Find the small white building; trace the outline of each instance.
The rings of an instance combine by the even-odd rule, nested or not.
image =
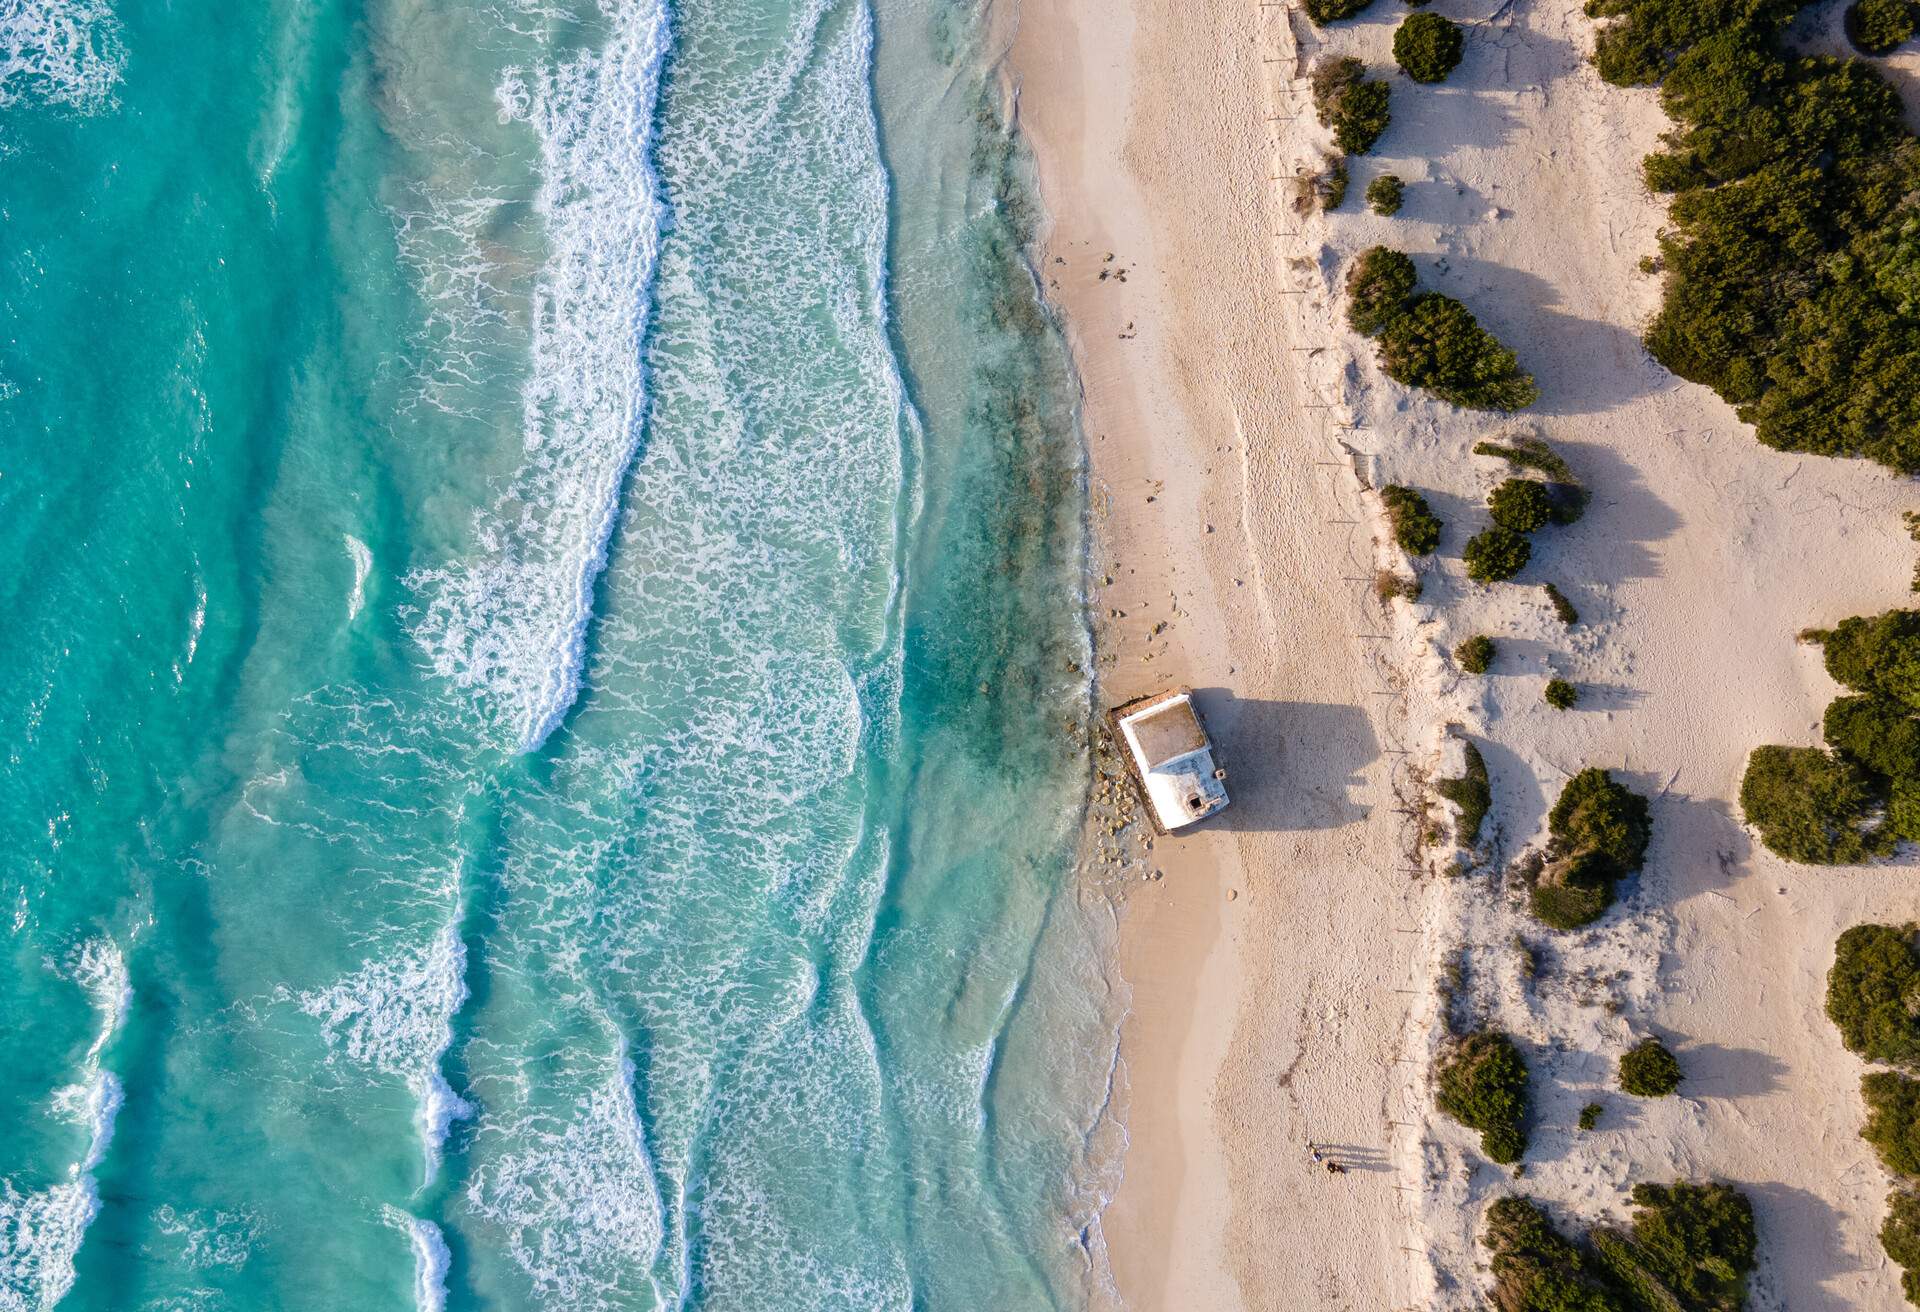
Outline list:
[[[1224,770],[1216,766],[1210,741],[1187,689],[1180,689],[1130,702],[1111,711],[1109,717],[1158,827],[1164,832],[1184,828],[1228,806]]]

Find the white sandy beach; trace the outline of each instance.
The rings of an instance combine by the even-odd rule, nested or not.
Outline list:
[[[1875,1239],[1887,1183],[1858,1133],[1860,1070],[1820,1011],[1834,937],[1851,922],[1920,917],[1913,865],[1831,871],[1787,866],[1755,847],[1733,802],[1748,751],[1762,742],[1813,743],[1832,686],[1796,630],[1909,603],[1915,551],[1899,520],[1916,490],[1873,465],[1767,451],[1713,394],[1667,375],[1638,344],[1660,290],[1638,267],[1664,217],[1639,184],[1639,162],[1666,126],[1653,92],[1606,87],[1585,64],[1593,29],[1573,0],[1438,5],[1469,28],[1466,59],[1442,87],[1392,77],[1394,119],[1335,215],[1295,213],[1291,177],[1327,148],[1300,79],[1322,53],[1356,53],[1383,72],[1403,6],[1385,1],[1328,33],[1254,0],[1027,0],[1010,63],[1051,222],[1041,268],[1076,348],[1097,491],[1103,696],[1110,701],[1180,681],[1197,687],[1232,774],[1236,806],[1207,831],[1157,844],[1124,914],[1122,968],[1136,999],[1122,1041],[1132,1100],[1123,1183],[1104,1220],[1119,1293],[1130,1307],[1478,1307],[1478,1217],[1489,1199],[1521,1186],[1579,1221],[1619,1215],[1632,1182],[1709,1175],[1739,1184],[1756,1204],[1762,1253],[1755,1308],[1897,1307],[1898,1278]],[[1351,255],[1381,241],[1415,254],[1424,284],[1464,300],[1540,380],[1543,397],[1523,418],[1567,457],[1595,497],[1580,525],[1543,533],[1521,582],[1481,589],[1464,580],[1457,555],[1505,466],[1469,451],[1504,425],[1414,395],[1379,376],[1368,343],[1346,330],[1338,288]],[[1479,741],[1492,771],[1503,857],[1533,841],[1565,774],[1603,764],[1658,801],[1648,870],[1599,926],[1556,936],[1500,895],[1498,877],[1416,875],[1419,778],[1449,722]],[[1484,1163],[1467,1132],[1434,1116],[1427,1085],[1440,977],[1462,950],[1467,1007],[1520,1037],[1536,1072],[1536,1124],[1524,1182]],[[1383,608],[1370,593],[1377,545],[1360,479],[1422,487],[1449,526],[1420,602]],[[1648,1105],[1609,1092],[1600,1130],[1574,1130],[1578,1108],[1612,1083],[1616,1055],[1647,1032],[1666,1038],[1688,1074],[1680,1097]],[[1492,676],[1460,679],[1442,653],[1475,631],[1501,643]],[[1400,215],[1372,217],[1357,193],[1386,170],[1410,184]],[[1551,579],[1575,601],[1583,623],[1563,629],[1531,585]],[[1581,707],[1558,713],[1540,701],[1551,674],[1581,685]],[[1331,1145],[1355,1169],[1330,1179],[1306,1158],[1307,1139]],[[1543,950],[1539,977],[1523,981],[1515,934]],[[1911,102],[1920,55],[1891,61]]]

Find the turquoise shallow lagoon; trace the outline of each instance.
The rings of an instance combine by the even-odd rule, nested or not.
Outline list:
[[[1082,471],[1066,363],[1020,255],[1033,210],[974,6],[951,0],[264,0],[246,5],[0,0],[0,743],[0,914],[0,1309],[1078,1308],[1104,1287],[1097,1219],[1114,1155],[1112,909],[1076,875],[1088,775]]]

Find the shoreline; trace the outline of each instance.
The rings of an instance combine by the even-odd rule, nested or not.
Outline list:
[[[1404,1233],[1388,1104],[1401,1106],[1396,1066],[1410,1009],[1392,989],[1409,978],[1418,945],[1391,929],[1413,922],[1414,883],[1392,875],[1405,825],[1396,815],[1392,714],[1354,697],[1355,673],[1372,669],[1370,594],[1348,563],[1373,549],[1350,469],[1306,406],[1304,371],[1290,368],[1296,326],[1267,296],[1280,265],[1268,236],[1281,209],[1266,180],[1275,145],[1266,139],[1268,11],[1211,0],[1190,7],[1139,2],[1113,11],[1085,0],[1026,0],[1008,57],[1020,131],[1035,160],[1045,221],[1035,260],[1049,304],[1064,327],[1080,384],[1088,468],[1098,697],[1103,706],[1180,683],[1194,688],[1229,772],[1234,805],[1218,819],[1142,853],[1121,908],[1117,970],[1132,995],[1119,1046],[1130,1093],[1121,1181],[1101,1221],[1115,1286],[1126,1307],[1262,1307],[1335,1291],[1391,1307],[1405,1280],[1377,1260]],[[1355,1168],[1335,1181],[1308,1160],[1307,1140],[1336,1145]],[[1222,117],[1202,92],[1237,98],[1249,108],[1238,122]],[[1191,185],[1219,175],[1202,154],[1239,181],[1207,192]],[[1178,80],[1203,60],[1213,85]]]

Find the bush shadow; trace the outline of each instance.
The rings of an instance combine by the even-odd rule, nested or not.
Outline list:
[[[1543,529],[1536,537],[1536,559],[1545,558],[1542,575],[1558,570],[1564,578],[1559,584],[1586,617],[1590,608],[1597,618],[1599,606],[1575,593],[1577,584],[1614,586],[1628,579],[1657,578],[1663,571],[1650,546],[1674,535],[1682,524],[1677,512],[1649,486],[1641,472],[1615,451],[1597,443],[1557,438],[1554,444],[1592,495],[1584,516],[1573,526]],[[1534,578],[1533,561],[1523,578]],[[1577,577],[1569,567],[1578,565]]]
[[[1841,1292],[1828,1288],[1829,1278],[1864,1269],[1859,1257],[1845,1247],[1839,1223],[1840,1213],[1833,1205],[1807,1190],[1776,1183],[1736,1183],[1754,1205],[1760,1262],[1755,1277],[1756,1292],[1771,1291],[1774,1306],[1790,1307],[1796,1312],[1850,1312],[1859,1305]]]
[[[1351,800],[1350,791],[1366,785],[1362,772],[1382,755],[1369,716],[1359,706],[1245,698],[1224,687],[1197,688],[1193,694],[1223,767],[1229,771],[1227,785],[1232,804],[1206,824],[1235,831],[1266,832],[1340,828],[1367,818],[1369,805]]]
[[[1677,1054],[1682,1064],[1683,1077],[1682,1096],[1736,1099],[1760,1096],[1778,1090],[1788,1069],[1784,1062],[1764,1051],[1713,1044],[1679,1045]]]
[[[1466,304],[1485,327],[1518,354],[1521,367],[1535,376],[1541,396],[1527,413],[1562,417],[1602,413],[1676,383],[1652,358],[1637,332],[1602,320],[1585,319],[1558,309],[1559,294],[1548,281],[1526,271],[1462,255],[1450,255],[1429,261],[1421,270],[1421,288],[1445,292]]]

